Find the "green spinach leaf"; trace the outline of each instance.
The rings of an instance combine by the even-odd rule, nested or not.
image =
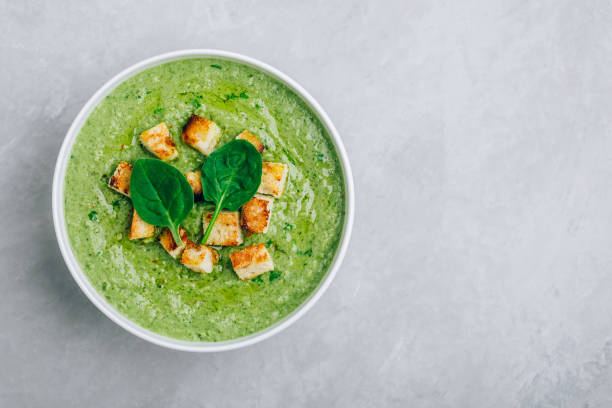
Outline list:
[[[261,182],[262,168],[262,159],[260,154],[252,144],[239,138],[230,142],[213,152],[206,160],[202,168],[202,178],[203,196],[206,201],[210,201],[216,203],[216,208],[211,220],[200,242],[206,243],[216,220],[222,209],[235,211],[251,199],[256,192]]]
[[[147,158],[137,160],[134,164],[130,180],[130,193],[133,204],[140,217],[147,223],[158,226],[165,226],[169,228],[175,241],[178,245],[182,244],[178,229],[179,225],[189,213],[193,207],[193,192],[184,175],[177,169],[171,165],[160,160]]]

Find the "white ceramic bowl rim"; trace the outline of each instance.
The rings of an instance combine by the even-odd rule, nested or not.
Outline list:
[[[347,154],[337,131],[326,113],[310,94],[291,78],[278,70],[253,58],[226,51],[209,49],[193,49],[176,51],[159,55],[135,64],[116,75],[100,88],[88,101],[78,114],[68,131],[62,144],[56,164],[53,181],[52,201],[54,225],[59,246],[64,259],[74,279],[91,302],[110,319],[131,333],[154,344],[182,351],[209,352],[230,350],[254,344],[278,333],[292,324],[309,310],[323,294],[330,284],[338,270],[346,252],[352,229],[354,214],[354,190],[351,170]],[[67,232],[64,214],[64,190],[65,176],[69,155],[75,140],[83,124],[96,105],[117,86],[131,76],[154,66],[173,61],[192,58],[205,58],[207,57],[229,60],[248,65],[265,72],[286,85],[305,101],[324,126],[330,135],[341,162],[344,174],[346,203],[345,220],[340,243],[330,267],[318,286],[304,302],[290,314],[274,324],[260,331],[244,337],[218,342],[193,342],[176,339],[160,335],[144,328],[125,317],[112,307],[95,289],[86,277],[73,254]]]

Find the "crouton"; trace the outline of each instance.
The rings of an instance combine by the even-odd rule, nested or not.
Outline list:
[[[262,194],[271,195],[277,198],[281,197],[285,186],[288,172],[288,166],[284,164],[280,163],[263,162],[261,183],[257,192]]]
[[[270,255],[264,243],[254,245],[250,246],[229,255],[234,270],[241,280],[249,280],[274,269],[274,265]]]
[[[139,216],[134,208],[129,237],[130,240],[153,237],[155,233],[155,226],[147,223],[143,220]]]
[[[178,246],[173,239],[171,231],[166,227],[159,236],[159,240],[161,244],[164,248],[173,258],[177,258],[182,252],[186,245],[187,236],[187,232],[183,228],[179,227],[179,232],[181,239],[184,243],[180,246]]]
[[[178,155],[178,151],[174,142],[170,135],[169,130],[165,122],[162,122],[150,129],[143,132],[140,136],[140,140],[144,147],[160,159],[164,161],[169,161],[175,159]]]
[[[221,134],[221,130],[217,124],[212,121],[197,115],[191,115],[187,123],[184,127],[182,133],[182,138],[183,142],[201,152],[202,154],[207,156],[211,154]]]
[[[245,140],[249,142],[261,153],[263,152],[264,148],[264,146],[257,136],[251,133],[247,130],[244,130],[241,134],[236,137],[236,139],[241,139]]]
[[[216,264],[219,258],[218,254],[215,250],[204,245],[199,245],[190,240],[187,240],[186,246],[181,258],[180,262],[195,273],[211,273],[213,269],[214,264]]]
[[[240,226],[238,212],[221,211],[218,216],[206,243],[207,245],[220,246],[237,246],[243,244],[243,238]],[[203,229],[205,232],[212,218],[213,212],[209,212],[203,214]]]
[[[118,165],[116,169],[110,179],[108,185],[110,188],[116,191],[129,197],[130,178],[133,167],[132,165],[122,160]]]
[[[201,171],[196,171],[194,172],[186,172],[185,174],[186,178],[190,185],[194,193],[194,195],[202,195],[203,189],[202,191]]]
[[[256,233],[267,233],[274,198],[259,195],[255,195],[250,201],[243,205],[241,216],[241,225],[247,230]]]

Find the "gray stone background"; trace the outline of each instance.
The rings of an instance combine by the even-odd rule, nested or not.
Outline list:
[[[606,0],[554,1],[250,1],[234,2],[20,1],[0,0],[0,270],[0,406],[5,407],[371,407],[612,407],[612,3]],[[160,53],[183,48],[221,48],[249,55],[274,65],[296,79],[320,101],[338,127],[351,158],[356,184],[357,214],[353,238],[345,262],[329,291],[305,317],[276,337],[239,351],[202,355],[177,352],[151,345],[124,331],[101,314],[78,289],[63,262],[54,238],[50,206],[52,171],[63,136],[83,103],[111,76],[137,61]]]

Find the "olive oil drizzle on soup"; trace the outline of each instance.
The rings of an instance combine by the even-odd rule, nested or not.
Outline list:
[[[344,196],[342,171],[335,150],[323,126],[301,99],[285,86],[267,75],[242,64],[213,59],[187,59],[154,67],[132,77],[113,90],[93,111],[82,128],[72,149],[65,180],[65,213],[68,232],[75,256],[90,281],[101,295],[122,314],[142,326],[159,334],[191,341],[222,341],[248,335],[268,327],[297,308],[318,285],[335,255],[344,221]],[[263,161],[283,162],[289,166],[289,176],[283,196],[274,202],[269,229],[265,234],[245,235],[245,243],[239,247],[224,248],[219,251],[220,259],[211,274],[193,273],[167,254],[156,239],[132,242],[127,238],[133,209],[130,200],[107,187],[108,179],[120,161],[134,163],[138,158],[153,157],[137,142],[140,133],[163,121],[168,125],[180,155],[170,163],[182,172],[198,170],[206,159],[202,154],[181,142],[180,131],[192,113],[214,120],[223,130],[217,149],[246,129],[257,135],[264,144]],[[276,269],[250,281],[239,280],[231,266],[228,254],[256,243],[266,243]],[[214,204],[198,201],[182,225],[193,241],[202,234],[202,213],[214,210]]]

